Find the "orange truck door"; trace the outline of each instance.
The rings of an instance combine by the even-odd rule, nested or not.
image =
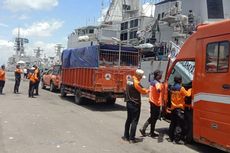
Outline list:
[[[194,99],[193,107],[194,109],[194,116],[193,120],[194,124],[194,139],[201,142],[217,147],[230,149],[230,61],[229,57],[230,51],[230,35],[224,35],[222,36],[207,38],[198,41],[196,64],[194,83],[193,89]]]

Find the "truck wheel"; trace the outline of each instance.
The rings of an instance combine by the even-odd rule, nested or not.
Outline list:
[[[83,97],[80,96],[79,92],[76,92],[75,95],[75,103],[79,105],[82,105],[83,103]]]
[[[116,101],[116,98],[107,98],[107,104],[114,105]]]
[[[50,91],[53,92],[55,91],[55,87],[52,81],[50,84]]]
[[[60,90],[61,94],[61,97],[66,97],[65,88],[62,84]]]
[[[41,85],[42,83],[41,87],[42,85],[42,89],[46,89],[46,87],[42,79]]]

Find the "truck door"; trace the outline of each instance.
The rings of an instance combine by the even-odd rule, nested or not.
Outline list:
[[[197,56],[196,75],[194,83],[194,121],[194,137],[200,141],[213,145],[230,146],[230,68],[229,64],[230,44],[230,35],[225,35],[223,36],[214,37],[210,38],[206,38],[198,42],[199,46],[197,52]]]

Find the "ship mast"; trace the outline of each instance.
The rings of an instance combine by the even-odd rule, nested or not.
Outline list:
[[[40,59],[41,55],[41,52],[45,51],[43,50],[39,47],[38,46],[35,50],[34,48],[34,51],[36,58]]]
[[[16,38],[15,39],[15,44],[14,48],[15,46],[16,55],[19,59],[25,55],[24,46],[25,43],[29,43],[29,40],[26,38],[21,38],[20,33],[20,28],[18,28],[18,34]]]

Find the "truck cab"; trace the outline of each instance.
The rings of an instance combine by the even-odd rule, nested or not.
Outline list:
[[[229,58],[230,50],[230,20],[226,20],[217,23],[198,26],[197,31],[188,38],[174,59],[169,62],[166,74],[164,85],[165,89],[164,94],[164,100],[166,108],[165,111],[166,116],[170,116],[170,95],[169,87],[173,84],[173,77],[178,73],[182,75],[183,79],[183,84],[188,87],[192,87],[192,96],[186,103],[190,104],[191,111],[190,114],[191,122],[186,123],[189,124],[190,130],[189,134],[195,141],[215,147],[225,151],[230,151],[230,64],[230,56]]]

